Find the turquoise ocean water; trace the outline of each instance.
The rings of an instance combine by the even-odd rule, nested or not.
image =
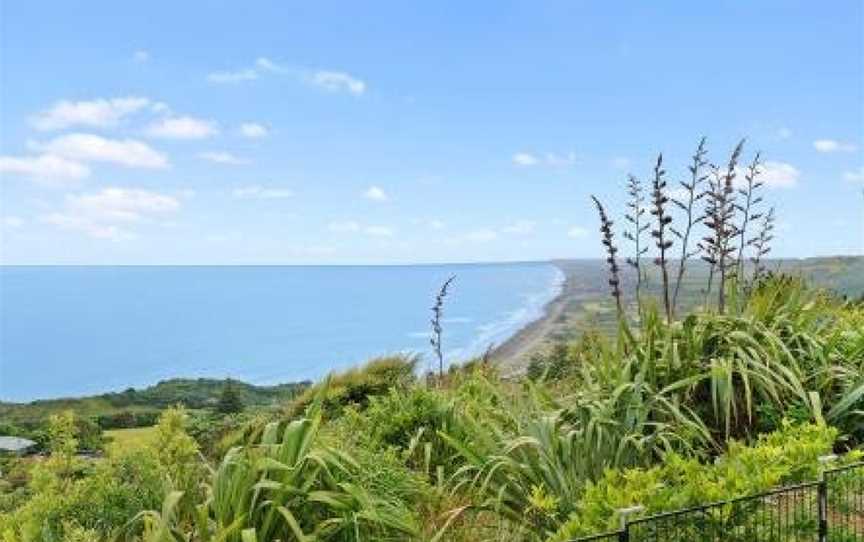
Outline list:
[[[148,385],[169,377],[230,377],[261,384],[319,378],[331,370],[348,367],[376,355],[407,351],[425,354],[424,365],[432,361],[428,344],[430,308],[438,286],[450,275],[457,275],[445,308],[445,350],[449,361],[460,361],[482,352],[491,343],[500,344],[522,327],[542,315],[544,305],[559,292],[563,276],[559,269],[547,263],[505,264],[421,266],[257,267],[0,267],[0,400],[27,400],[98,393]]]

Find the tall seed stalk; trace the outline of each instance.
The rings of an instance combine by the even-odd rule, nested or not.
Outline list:
[[[674,316],[676,310],[681,286],[685,272],[686,264],[689,259],[699,254],[700,250],[699,246],[693,251],[689,250],[690,237],[694,226],[704,218],[695,213],[695,204],[706,195],[700,188],[707,177],[702,173],[707,163],[705,157],[707,153],[706,147],[706,138],[702,137],[696,151],[692,157],[692,162],[688,169],[690,173],[690,181],[681,181],[680,183],[686,194],[685,201],[681,201],[676,198],[672,198],[672,202],[686,214],[686,223],[684,231],[680,232],[671,226],[670,230],[681,240],[681,249],[674,291],[672,301],[672,312]]]
[[[666,231],[672,221],[672,217],[666,213],[666,205],[669,200],[665,193],[667,184],[663,177],[666,172],[662,168],[662,152],[658,157],[654,170],[654,177],[652,183],[652,205],[651,214],[656,217],[656,228],[651,231],[651,236],[655,238],[659,254],[654,263],[661,268],[663,295],[667,323],[671,323],[672,313],[667,262],[667,251],[673,246],[673,241],[669,239]]]
[[[722,175],[714,167],[716,174],[710,191],[706,193],[709,200],[709,212],[704,223],[712,233],[704,239],[710,249],[707,261],[719,271],[718,295],[718,312],[723,314],[725,310],[727,281],[730,269],[734,268],[737,264],[732,256],[736,250],[731,244],[733,239],[737,234],[737,229],[734,223],[735,205],[735,197],[734,182],[738,162],[745,140],[741,140],[732,152],[725,171]]]
[[[432,330],[432,335],[430,342],[433,348],[439,364],[439,381],[443,381],[443,370],[444,360],[442,342],[442,335],[443,329],[441,324],[441,320],[443,315],[443,305],[445,297],[447,296],[449,287],[456,277],[452,275],[442,285],[436,297],[435,303],[432,308],[433,316],[431,320]]]
[[[706,199],[705,210],[702,217],[703,224],[710,228],[710,223],[717,223],[717,202],[723,197],[720,193],[722,184],[722,176],[718,167],[713,164],[709,165],[711,172],[707,190],[703,191],[703,197]],[[716,246],[714,239],[713,230],[708,233],[698,244],[699,249],[702,254],[702,260],[709,264],[709,270],[706,287],[704,293],[705,297],[704,304],[707,307],[713,286],[713,282],[717,265],[717,259]]]
[[[757,221],[761,218],[761,214],[753,210],[762,202],[762,197],[755,194],[764,184],[756,178],[760,172],[760,153],[757,153],[749,165],[745,174],[745,185],[737,191],[744,199],[744,203],[735,206],[742,215],[741,224],[739,228],[739,246],[737,259],[738,263],[737,274],[743,284],[744,270],[744,255],[745,247],[752,244],[755,238],[748,239],[746,236],[748,227],[753,221]]]
[[[625,219],[632,225],[632,231],[625,231],[622,236],[634,243],[634,256],[626,258],[626,263],[634,269],[637,275],[636,288],[636,296],[638,308],[641,312],[642,305],[641,298],[641,291],[643,279],[643,272],[641,264],[641,257],[648,251],[648,247],[643,247],[641,243],[642,234],[651,226],[642,222],[641,217],[645,212],[644,203],[645,199],[641,182],[633,175],[628,175],[627,191],[630,198],[626,206],[631,210],[625,214]]]
[[[601,224],[600,231],[602,235],[602,243],[608,256],[606,260],[609,267],[610,278],[608,282],[611,287],[611,293],[616,302],[617,314],[620,321],[623,317],[622,297],[620,287],[620,283],[619,268],[617,263],[616,254],[619,251],[614,242],[613,221],[609,219],[604,207],[598,199],[592,195],[591,197],[598,211]]]
[[[774,211],[774,207],[771,207],[768,212],[763,218],[760,227],[759,234],[752,240],[751,244],[754,250],[754,254],[751,260],[754,268],[752,282],[756,283],[764,271],[762,263],[762,259],[770,253],[771,249],[770,244],[773,239],[773,233],[775,217]]]

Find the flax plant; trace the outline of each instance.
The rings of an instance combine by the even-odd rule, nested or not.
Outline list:
[[[442,336],[443,330],[442,326],[443,306],[449,287],[456,277],[452,275],[442,285],[436,297],[435,302],[431,310],[433,315],[430,321],[432,328],[432,335],[430,339],[430,343],[433,348],[436,357],[438,361],[439,375],[439,380],[443,380],[444,370],[444,358],[442,346]]]
[[[667,252],[673,246],[673,241],[667,237],[667,229],[672,222],[672,218],[665,209],[669,199],[666,195],[666,189],[667,183],[664,178],[663,162],[662,152],[658,156],[654,171],[654,175],[652,183],[652,208],[650,212],[656,219],[656,226],[651,232],[651,236],[655,239],[655,243],[658,250],[658,256],[655,260],[655,264],[659,266],[661,271],[664,307],[667,322],[672,323],[672,308],[671,304],[667,260]]]
[[[753,275],[752,282],[756,283],[764,272],[764,266],[762,263],[763,258],[769,254],[771,250],[770,244],[773,239],[773,233],[775,217],[774,211],[774,207],[771,207],[766,215],[762,219],[759,232],[757,236],[750,242],[754,250],[754,254],[751,259],[753,266]]]
[[[629,212],[625,214],[625,218],[631,225],[632,229],[623,233],[624,237],[633,243],[634,247],[633,256],[626,259],[626,263],[635,270],[637,277],[635,291],[638,309],[642,309],[641,292],[643,280],[643,272],[641,264],[641,258],[648,251],[648,247],[642,245],[641,240],[642,234],[651,227],[642,221],[642,216],[645,212],[643,188],[639,180],[634,175],[628,175],[627,192],[630,198],[627,204]]]
[[[741,214],[741,222],[738,228],[739,242],[737,261],[737,283],[747,289],[744,273],[745,259],[745,248],[753,245],[758,237],[747,238],[748,228],[754,222],[759,220],[762,215],[757,209],[763,198],[756,193],[765,184],[757,179],[760,172],[760,154],[758,151],[745,172],[745,182],[743,187],[738,189],[738,194],[743,198],[743,202],[734,206]]]
[[[704,238],[706,253],[703,257],[712,267],[712,275],[709,279],[709,292],[710,290],[710,279],[715,270],[719,274],[717,307],[719,313],[723,314],[726,308],[727,288],[727,283],[731,270],[738,266],[733,257],[735,249],[732,245],[732,240],[739,233],[734,222],[735,206],[735,197],[734,180],[737,174],[737,165],[743,148],[744,140],[741,140],[732,152],[724,172],[720,173],[718,168],[713,167],[714,175],[710,189],[706,194],[709,201],[707,213],[703,223],[710,231],[710,235]]]
[[[600,231],[602,235],[602,243],[607,254],[607,262],[609,269],[610,277],[608,282],[611,287],[611,293],[616,302],[617,314],[620,322],[623,318],[622,296],[620,286],[620,270],[618,265],[616,256],[618,249],[614,240],[614,232],[612,228],[614,223],[608,216],[603,205],[593,194],[591,197],[598,211],[601,224]]]
[[[692,158],[692,162],[688,169],[690,173],[690,180],[679,182],[686,195],[682,202],[677,198],[672,198],[672,202],[685,213],[686,219],[683,232],[670,226],[670,230],[681,241],[681,249],[672,302],[672,312],[674,316],[676,310],[681,286],[685,273],[686,265],[689,259],[698,255],[700,251],[698,244],[695,250],[690,251],[690,241],[694,226],[701,222],[703,217],[697,213],[695,206],[706,195],[701,186],[707,178],[703,173],[707,162],[706,138],[703,136]]]

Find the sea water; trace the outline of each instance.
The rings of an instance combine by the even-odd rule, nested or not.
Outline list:
[[[543,316],[543,307],[559,293],[563,277],[560,270],[547,262],[504,264],[396,266],[125,267],[0,267],[0,400],[18,401],[99,393],[149,385],[170,377],[229,377],[259,384],[316,379],[333,370],[343,369],[378,355],[411,352],[423,355],[420,369],[432,368],[434,359],[429,345],[431,308],[439,286],[451,274],[456,277],[444,305],[443,344],[448,363],[463,361],[505,341],[526,324]]]

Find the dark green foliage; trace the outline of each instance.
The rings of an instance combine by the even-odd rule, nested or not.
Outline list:
[[[244,404],[233,382],[229,379],[225,384],[215,409],[220,413],[225,414],[235,414],[243,411],[244,407]]]
[[[120,429],[140,427],[146,427],[154,425],[158,419],[161,410],[151,409],[145,410],[124,410],[114,413],[101,415],[96,418],[98,424],[103,430],[114,429]]]
[[[90,452],[97,452],[103,450],[105,442],[102,433],[102,428],[95,422],[88,418],[76,418],[75,423],[76,437],[78,441],[79,450]]]
[[[552,381],[555,381],[571,375],[578,368],[576,356],[572,355],[567,343],[558,342],[547,352],[538,352],[533,355],[527,369],[527,375],[529,379],[534,380],[544,379]]]

